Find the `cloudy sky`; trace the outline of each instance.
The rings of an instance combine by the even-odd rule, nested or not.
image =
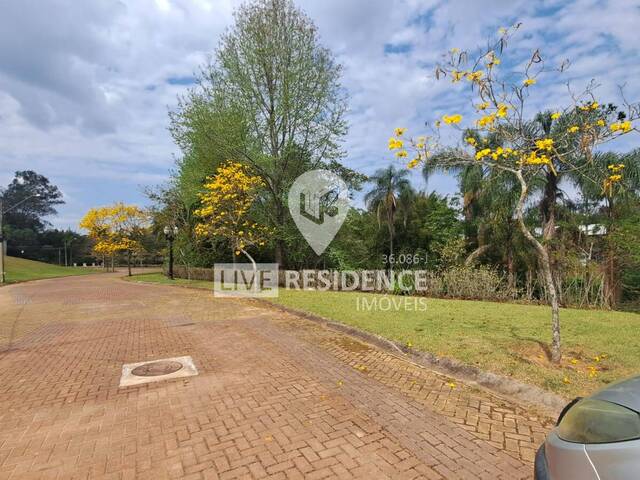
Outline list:
[[[4,0],[0,17],[0,185],[7,185],[15,170],[32,169],[47,176],[64,191],[66,203],[52,222],[60,228],[77,228],[78,220],[89,207],[120,201],[145,204],[142,188],[165,181],[178,153],[167,131],[167,111],[176,104],[176,96],[189,87],[196,69],[216,47],[220,34],[232,24],[232,12],[239,2],[228,0]],[[467,106],[455,101],[449,82],[436,82],[431,73],[441,53],[453,47],[472,49],[484,45],[499,27],[523,22],[512,51],[518,56],[538,47],[550,66],[569,57],[572,66],[559,81],[537,86],[531,100],[532,109],[567,104],[566,81],[578,92],[594,77],[601,85],[598,91],[601,101],[619,102],[618,85],[624,85],[629,100],[640,101],[640,2],[632,0],[580,0],[572,1],[468,0],[446,1],[414,0],[295,0],[317,24],[324,44],[331,48],[344,67],[343,84],[350,94],[350,132],[345,142],[347,164],[366,173],[395,162],[385,147],[392,128],[402,125],[417,133],[425,122],[449,112],[464,113]],[[448,193],[455,191],[455,181],[440,174],[426,184],[415,174],[416,187]],[[611,148],[637,146],[628,142]]]

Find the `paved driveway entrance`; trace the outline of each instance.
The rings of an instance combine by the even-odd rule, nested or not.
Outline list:
[[[263,478],[347,478],[508,479],[531,478],[534,449],[543,439],[549,422],[492,395],[463,385],[449,386],[450,380],[380,350],[300,318],[246,302],[214,298],[210,292],[124,282],[111,274],[48,280],[0,288],[0,478],[68,479]],[[184,356],[191,356],[199,375],[119,388],[122,364]]]

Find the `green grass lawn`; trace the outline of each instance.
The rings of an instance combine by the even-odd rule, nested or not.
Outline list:
[[[285,306],[317,314],[385,337],[437,355],[457,359],[467,364],[522,380],[568,397],[586,394],[607,383],[640,371],[640,314],[594,310],[562,309],[561,314],[564,358],[560,368],[549,363],[545,349],[550,340],[550,308],[544,306],[443,299],[426,299],[426,311],[358,311],[357,300],[364,297],[369,301],[386,296],[351,292],[323,292],[280,289],[279,297],[269,300]],[[212,282],[170,281],[158,273],[132,277],[141,280],[211,289]],[[400,300],[406,297],[393,297]]]
[[[93,268],[77,267],[65,267],[14,257],[5,257],[5,265],[6,279],[8,283],[12,283],[31,280],[58,277],[74,275],[82,275],[91,273],[95,273],[99,270]]]

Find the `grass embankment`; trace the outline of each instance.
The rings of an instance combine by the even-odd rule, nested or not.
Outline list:
[[[7,283],[13,283],[31,280],[77,275],[82,275],[99,272],[99,270],[93,268],[83,267],[65,267],[14,257],[5,257],[5,270]]]
[[[562,309],[561,314],[564,358],[560,367],[550,364],[546,349],[550,339],[550,309],[544,306],[445,299],[426,299],[426,310],[374,311],[358,310],[357,300],[364,297],[370,302],[386,296],[351,292],[324,292],[289,290],[280,289],[278,298],[268,299],[275,303],[323,316],[385,337],[437,355],[456,359],[479,368],[512,377],[568,397],[586,394],[607,383],[640,372],[640,315],[635,313],[569,309]],[[171,281],[159,274],[136,276],[132,279],[169,284],[189,285],[200,288],[212,289],[212,282],[180,280]]]

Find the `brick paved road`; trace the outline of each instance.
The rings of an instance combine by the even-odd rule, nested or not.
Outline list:
[[[531,478],[533,452],[550,425],[548,420],[491,395],[460,384],[451,389],[448,379],[380,350],[300,318],[246,302],[214,298],[207,292],[169,287],[125,283],[111,274],[42,281],[0,288],[0,478],[25,479],[88,478],[92,479],[237,478],[415,478],[508,479]],[[199,371],[198,376],[119,389],[121,364],[191,354]]]

